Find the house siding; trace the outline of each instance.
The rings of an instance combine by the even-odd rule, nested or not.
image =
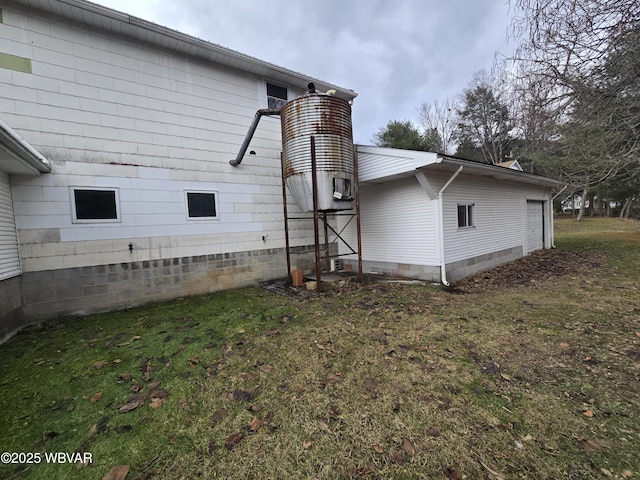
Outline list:
[[[434,228],[434,203],[429,201],[428,197],[415,177],[409,177],[383,183],[372,183],[360,186],[361,230],[363,260],[370,263],[370,269],[383,273],[397,273],[410,271],[409,265],[436,265],[436,232]],[[352,221],[345,231],[345,239],[352,245],[357,245],[355,227]],[[341,254],[349,253],[342,244],[339,249]],[[346,260],[352,261],[354,256],[346,256]],[[344,226],[345,221],[344,217],[338,217]]]
[[[286,274],[280,158],[281,142],[279,119],[264,118],[250,143],[257,155],[248,155],[238,168],[228,164],[235,157],[256,111],[266,106],[265,78],[141,42],[1,0],[3,19],[0,28],[1,52],[30,60],[31,72],[0,67],[0,117],[50,161],[51,173],[36,177],[12,175],[16,229],[22,261],[23,317],[25,322],[74,313],[96,311],[234,287]],[[73,222],[72,187],[117,188],[121,218],[116,222],[83,224]],[[186,213],[185,190],[216,191],[220,215],[215,220],[189,220]],[[313,222],[298,221],[291,225],[290,240],[303,265],[313,243]],[[182,263],[184,258],[196,270],[189,278],[166,272],[165,261]],[[53,285],[48,283],[55,275],[80,279],[87,288],[78,290],[64,282]],[[125,278],[119,268],[132,272],[147,261],[146,279]],[[218,255],[231,255],[234,265],[220,265]],[[290,215],[298,213],[293,197],[288,197]],[[289,86],[290,98],[303,92]],[[106,281],[102,270],[116,269]]]
[[[404,176],[396,166],[389,167],[383,160],[383,153],[377,152],[373,157],[367,149],[359,149],[359,163],[367,181],[360,174],[362,251],[363,271],[371,273],[382,273],[435,281],[441,281],[441,256],[443,247],[448,282],[453,282],[476,273],[522,257],[526,250],[527,201],[541,201],[548,212],[550,201],[548,189],[531,185],[466,174],[463,170],[444,191],[442,208],[444,248],[441,243],[438,221],[439,210],[437,194],[454,174],[450,172],[422,169],[432,201],[419,183],[406,155]],[[457,208],[459,204],[474,204],[474,227],[458,227]],[[545,214],[545,246],[551,246],[553,238],[550,212]],[[340,253],[344,255],[345,267],[353,269],[357,267],[355,255],[348,255],[348,250],[341,247]],[[346,229],[345,237],[356,243],[355,226],[350,224]],[[386,157],[388,163],[403,157],[402,152],[391,151]]]
[[[544,199],[546,195],[542,190],[534,187],[478,177],[460,175],[447,189],[444,196],[444,216],[445,260],[447,264],[517,247],[523,250],[526,244],[526,199]],[[475,226],[471,228],[459,228],[457,220],[457,204],[475,204]]]
[[[21,272],[16,230],[13,205],[9,175],[0,171],[0,281],[19,275]]]

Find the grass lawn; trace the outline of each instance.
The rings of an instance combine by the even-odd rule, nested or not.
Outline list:
[[[556,220],[556,249],[536,253],[520,261],[462,282],[454,288],[387,283],[353,284],[303,300],[294,300],[253,287],[134,309],[50,323],[21,332],[0,347],[0,452],[29,452],[32,463],[0,464],[0,478],[57,479],[188,479],[200,478],[267,479],[551,479],[640,478],[640,223],[587,218],[580,222],[562,218]],[[90,462],[55,463],[44,455],[59,451]]]

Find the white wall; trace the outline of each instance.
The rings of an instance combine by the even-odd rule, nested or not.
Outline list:
[[[264,79],[117,37],[52,17],[44,17],[0,1],[3,15],[0,31],[3,52],[31,59],[32,74],[0,68],[0,116],[52,162],[52,172],[39,178],[14,177],[16,221],[25,271],[37,270],[284,246],[280,160],[280,125],[277,119],[263,119],[250,146],[258,155],[248,155],[237,169],[227,163],[235,157],[255,111],[266,106]],[[78,225],[72,222],[69,186],[102,186],[119,188],[123,221],[115,224]],[[210,222],[188,221],[184,215],[184,189],[219,191],[221,219]],[[313,244],[312,230],[298,222],[291,233],[292,245]],[[135,245],[133,257],[126,247],[130,241]]]
[[[434,227],[434,203],[430,201],[415,176],[381,183],[369,183],[360,187],[362,256],[364,261],[391,262],[403,264],[426,265],[437,265],[436,242],[436,233]],[[355,248],[356,244],[356,230],[354,222],[350,223],[345,232],[345,238]],[[340,254],[348,254],[348,249],[341,245]],[[344,226],[344,217],[339,217]]]
[[[526,200],[545,200],[549,196],[542,188],[491,179],[479,176],[468,176],[463,173],[457,177],[445,192],[444,201],[445,258],[447,263],[478,256],[518,246],[526,247]],[[473,228],[459,228],[457,221],[457,204],[475,204],[475,224]]]

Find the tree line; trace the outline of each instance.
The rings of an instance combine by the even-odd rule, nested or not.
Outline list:
[[[418,108],[418,122],[392,120],[375,134],[373,140],[377,146],[432,151],[493,164],[516,159],[525,171],[557,178],[569,185],[567,195],[580,194],[580,218],[588,201],[592,207],[597,199],[618,203],[621,217],[630,217],[640,201],[640,3],[636,0],[510,0],[513,13],[510,36],[519,45],[512,57],[496,62],[490,72],[478,72],[459,96],[423,103]]]

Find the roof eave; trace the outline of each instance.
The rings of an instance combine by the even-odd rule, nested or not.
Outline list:
[[[49,162],[46,158],[5,123],[0,119],[0,169],[8,173],[34,175],[50,172],[51,168]]]
[[[508,180],[516,182],[537,185],[552,188],[556,188],[564,185],[564,183],[558,180],[504,167],[476,162],[443,155],[438,155],[437,164],[448,165],[455,167],[463,166],[465,170],[485,176],[495,178],[499,180]]]

